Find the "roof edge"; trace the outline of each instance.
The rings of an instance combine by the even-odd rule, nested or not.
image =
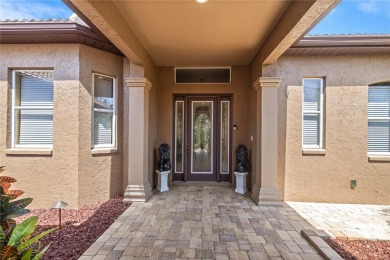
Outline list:
[[[102,37],[90,28],[74,21],[63,21],[53,22],[49,21],[33,22],[0,22],[0,44],[29,44],[52,43],[80,43],[91,47],[123,56],[122,52],[106,38]]]
[[[305,36],[299,41],[294,44],[290,47],[291,49],[298,48],[319,48],[342,47],[390,47],[390,34],[383,34],[363,35],[358,34],[354,35],[327,35]]]

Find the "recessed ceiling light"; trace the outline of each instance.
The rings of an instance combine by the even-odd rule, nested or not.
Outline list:
[[[205,3],[209,0],[196,0],[196,2],[201,3]]]

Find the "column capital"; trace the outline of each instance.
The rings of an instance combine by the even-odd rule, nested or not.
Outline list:
[[[143,87],[149,90],[152,88],[152,83],[146,78],[125,78],[125,82],[128,87]]]
[[[277,87],[280,85],[281,79],[280,77],[261,77],[257,80],[256,80],[253,86],[257,91],[260,87]]]

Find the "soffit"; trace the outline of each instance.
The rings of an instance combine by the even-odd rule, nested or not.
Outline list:
[[[158,66],[215,66],[238,65],[248,65],[251,61],[262,44],[290,3],[290,0],[268,1],[259,0],[255,1],[210,1],[204,4],[199,4],[193,0],[173,1],[114,1],[116,6]]]

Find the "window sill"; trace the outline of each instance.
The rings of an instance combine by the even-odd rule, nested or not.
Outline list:
[[[386,162],[390,162],[390,155],[368,155],[369,162],[370,161]]]
[[[302,155],[324,155],[326,154],[326,150],[324,149],[302,149]]]
[[[108,154],[115,153],[117,152],[117,148],[95,148],[91,150],[91,154],[93,155],[102,154]]]
[[[50,155],[51,157],[52,153],[52,149],[41,149],[23,148],[25,149],[17,148],[13,148],[11,149],[7,149],[5,150],[5,154],[10,155]]]

